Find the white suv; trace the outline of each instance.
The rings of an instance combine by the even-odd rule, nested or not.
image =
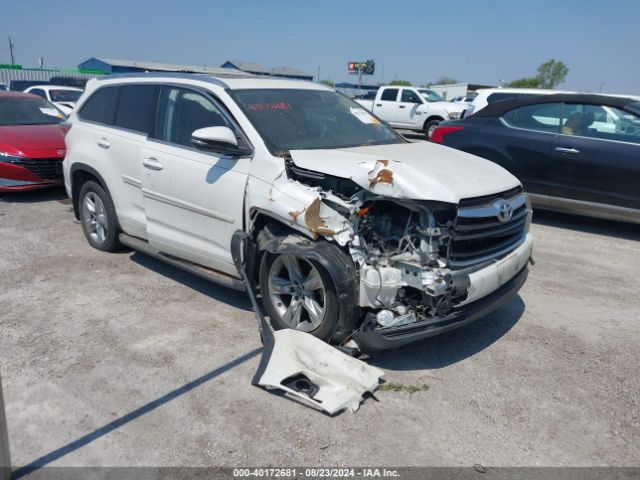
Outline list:
[[[532,243],[529,231],[531,209],[517,179],[492,162],[429,142],[409,143],[358,104],[324,86],[308,82],[244,76],[217,77],[182,74],[144,74],[91,80],[71,116],[64,167],[66,188],[90,245],[109,252],[123,244],[230,287],[243,288],[230,252],[233,234],[240,229],[250,236],[243,260],[249,277],[259,291],[264,309],[275,328],[295,328],[339,344],[352,339],[363,351],[395,347],[463,325],[495,309],[518,291],[527,275]]]
[[[467,117],[481,110],[490,104],[499,101],[526,96],[565,93],[578,93],[574,92],[549,89],[523,88],[488,88],[477,90],[476,95],[471,102],[464,113],[463,117]]]

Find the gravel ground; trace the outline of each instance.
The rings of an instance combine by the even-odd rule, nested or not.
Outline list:
[[[640,357],[637,352],[640,329],[640,227],[536,212],[534,256],[537,262],[519,296],[491,316],[457,330],[400,350],[382,353],[369,360],[386,371],[385,379],[407,387],[428,384],[427,391],[380,391],[378,401],[367,400],[356,414],[346,413],[331,418],[249,385],[259,359],[259,341],[249,301],[244,294],[218,287],[138,253],[105,254],[89,248],[61,190],[0,196],[0,360],[13,464],[21,467],[41,458],[58,466],[220,466],[311,465],[466,466],[477,464],[500,466],[640,466]]]

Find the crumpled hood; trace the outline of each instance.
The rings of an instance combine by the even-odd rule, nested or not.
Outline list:
[[[330,150],[291,150],[290,154],[294,163],[300,167],[334,176],[351,179],[362,187],[376,194],[387,197],[437,201],[457,203],[462,199],[488,195],[509,190],[520,185],[519,181],[507,171],[493,162],[453,149],[429,142],[416,142],[399,144],[368,146]]]

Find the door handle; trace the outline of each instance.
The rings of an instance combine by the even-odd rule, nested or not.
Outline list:
[[[111,145],[109,141],[104,137],[97,139],[96,143],[102,148],[106,149],[110,148]]]
[[[142,161],[142,165],[146,168],[151,170],[158,171],[162,170],[165,166],[156,159],[157,158],[151,157],[147,157],[149,158],[144,158]]]
[[[383,105],[381,103],[377,103],[376,106],[380,107]]]
[[[405,105],[401,105],[400,104],[399,108],[403,109],[407,107]]]
[[[569,154],[576,154],[580,153],[580,151],[574,148],[556,147],[555,149],[557,152]]]

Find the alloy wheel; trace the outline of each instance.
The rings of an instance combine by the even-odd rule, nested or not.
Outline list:
[[[106,241],[108,230],[108,222],[104,204],[100,197],[95,192],[91,191],[85,195],[82,205],[83,213],[83,218],[88,236],[95,243],[100,245]]]
[[[326,307],[326,292],[323,280],[317,268],[307,260],[290,254],[278,255],[271,265],[268,275],[268,294],[271,302],[283,323],[290,328],[309,333],[319,327],[323,320]]]

